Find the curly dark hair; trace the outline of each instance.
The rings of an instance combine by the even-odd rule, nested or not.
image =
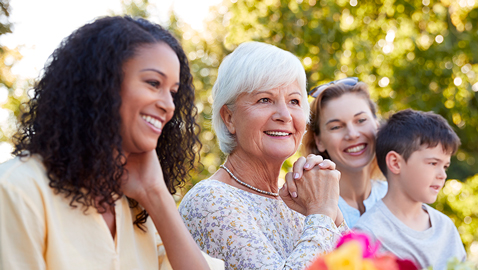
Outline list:
[[[144,19],[118,16],[102,18],[79,28],[63,41],[50,57],[39,80],[34,87],[35,95],[28,103],[22,105],[23,113],[19,130],[14,137],[15,147],[13,154],[19,156],[38,154],[42,157],[50,183],[51,188],[71,199],[70,206],[75,207],[79,204],[87,208],[94,206],[101,214],[114,205],[114,194],[123,195],[120,188],[126,159],[122,153],[122,139],[120,133],[121,118],[119,111],[121,104],[120,90],[124,75],[122,69],[125,62],[134,56],[140,46],[164,42],[174,50],[180,62],[180,87],[174,98],[175,109],[174,116],[164,127],[157,145],[156,151],[163,169],[164,178],[169,191],[174,195],[178,186],[184,185],[186,177],[194,165],[196,155],[195,146],[200,145],[198,137],[199,127],[196,122],[197,110],[194,104],[194,88],[187,58],[178,41],[165,29]],[[141,228],[149,215],[143,210],[136,217],[134,224]],[[130,207],[137,207],[138,203],[130,199]]]

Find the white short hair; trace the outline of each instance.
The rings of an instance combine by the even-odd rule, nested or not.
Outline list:
[[[224,104],[232,109],[234,104],[241,93],[251,93],[255,91],[262,91],[287,86],[296,82],[301,89],[302,97],[301,103],[308,123],[310,116],[310,109],[307,97],[306,84],[306,76],[305,71],[299,59],[291,53],[272,45],[258,42],[246,42],[239,45],[232,53],[225,57],[220,66],[218,72],[218,76],[212,90],[213,104],[212,124],[217,136],[221,150],[226,154],[230,154],[236,146],[236,139],[234,135],[229,132],[221,117],[220,111]]]

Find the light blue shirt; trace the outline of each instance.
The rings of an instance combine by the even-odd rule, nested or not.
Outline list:
[[[371,207],[375,205],[376,202],[381,200],[386,194],[388,189],[388,183],[385,181],[375,180],[371,180],[372,186],[371,192],[368,198],[363,201],[365,207],[365,211],[368,211]],[[340,209],[349,228],[353,227],[357,222],[361,215],[360,214],[359,210],[352,207],[346,203],[344,199],[340,196],[338,205]]]

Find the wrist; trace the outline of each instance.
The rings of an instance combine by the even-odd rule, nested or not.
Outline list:
[[[306,216],[314,214],[320,214],[328,216],[334,220],[336,217],[334,215],[333,211],[328,211],[327,209],[319,208],[311,208],[306,210]]]
[[[176,206],[174,199],[167,189],[162,187],[156,186],[146,189],[142,195],[137,198],[133,198],[147,211],[150,212],[150,207],[155,206],[163,206],[167,205],[172,204]]]

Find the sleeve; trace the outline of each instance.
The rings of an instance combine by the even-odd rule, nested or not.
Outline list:
[[[45,224],[41,214],[38,211],[35,206],[38,205],[31,201],[24,191],[9,183],[0,183],[0,270],[41,270],[46,269],[46,264],[43,256],[45,248]]]
[[[166,255],[165,249],[159,234],[155,229],[155,236],[157,247],[158,256],[159,268],[161,270],[173,270]],[[205,259],[208,265],[211,270],[224,270],[224,262],[221,260],[213,258],[208,255],[202,251],[201,252]]]
[[[303,269],[310,264],[315,256],[332,250],[336,242],[348,228],[344,222],[338,229],[330,217],[323,215],[311,215],[306,218],[301,236],[295,244],[292,252],[286,257],[274,248],[273,239],[268,239],[262,232],[255,221],[254,217],[250,215],[248,210],[238,201],[225,200],[226,196],[222,196],[216,193],[205,193],[189,196],[181,203],[180,211],[184,221],[191,234],[202,250],[213,257],[225,260],[226,269]],[[286,242],[286,236],[282,236]]]

